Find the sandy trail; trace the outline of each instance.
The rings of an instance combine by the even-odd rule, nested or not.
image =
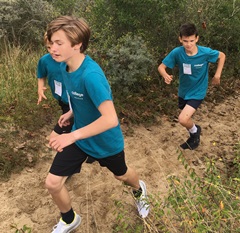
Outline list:
[[[57,222],[59,217],[59,213],[50,196],[44,188],[44,181],[54,154],[50,149],[45,149],[37,165],[33,169],[26,168],[19,174],[13,174],[8,182],[0,182],[0,233],[10,233],[15,231],[9,226],[16,223],[19,228],[25,224],[32,228],[32,233],[48,233]],[[162,117],[158,125],[147,128],[140,126],[136,127],[132,136],[125,136],[125,146],[126,158],[128,165],[135,168],[146,183],[149,193],[155,195],[167,193],[168,188],[167,177],[171,175],[181,176],[185,174],[185,170],[181,164],[177,159],[178,155],[179,145],[188,137],[188,133],[176,122],[169,122],[166,117]],[[130,218],[134,221],[138,218],[135,206],[131,195],[127,193],[128,189],[115,179],[106,169],[102,168],[96,162],[92,164],[84,164],[81,173],[73,176],[67,183],[73,202],[73,208],[82,216],[82,223],[76,233],[111,233],[113,227],[116,222],[116,211],[121,211],[116,208],[116,201],[123,203]],[[203,159],[205,155],[212,158],[221,158],[221,164],[228,163],[230,159],[228,155],[232,153],[232,145],[236,144],[239,140],[240,132],[240,96],[237,92],[236,95],[227,98],[224,102],[216,106],[211,103],[204,103],[198,111],[194,118],[202,127],[201,144],[197,150],[183,152],[190,165],[200,172],[204,170]]]

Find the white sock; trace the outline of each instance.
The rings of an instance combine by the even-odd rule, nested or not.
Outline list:
[[[190,129],[189,130],[190,133],[193,134],[197,132],[197,128],[195,124],[194,124],[192,128]]]

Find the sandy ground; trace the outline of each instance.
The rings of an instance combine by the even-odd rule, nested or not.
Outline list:
[[[52,228],[58,221],[59,217],[59,213],[50,196],[44,188],[44,181],[53,157],[55,153],[44,146],[43,152],[40,156],[39,163],[33,168],[27,168],[19,174],[13,174],[8,182],[0,182],[0,233],[7,233],[15,232],[9,225],[16,224],[20,228],[24,225],[31,227],[33,233],[50,233]],[[139,220],[133,200],[130,194],[128,193],[129,189],[125,187],[110,174],[106,169],[102,168],[96,162],[92,164],[84,164],[81,173],[74,176],[66,183],[73,201],[73,208],[82,216],[82,223],[75,233],[111,233],[118,213],[122,211],[127,211],[128,217],[134,221]],[[183,143],[187,138],[188,134],[185,129],[181,127],[179,123],[168,121],[167,117],[162,117],[158,125],[147,128],[141,126],[135,127],[133,135],[125,137],[125,146],[126,158],[128,165],[135,168],[146,183],[149,194],[158,195],[166,193],[168,188],[167,183],[167,177],[171,175],[181,176],[185,174],[185,170],[177,158],[178,156],[179,144]],[[194,120],[202,126],[201,145],[196,150],[183,152],[190,165],[200,172],[204,170],[203,158],[206,156],[213,158],[219,158],[223,166],[229,162],[228,154],[232,152],[232,146],[240,140],[240,92],[235,95],[227,98],[223,103],[216,105],[212,103],[204,103],[195,115]],[[125,209],[118,209],[116,206],[116,201],[124,203]],[[151,212],[148,218],[152,218]]]

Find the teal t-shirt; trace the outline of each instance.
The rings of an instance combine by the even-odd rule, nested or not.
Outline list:
[[[39,59],[37,67],[37,78],[47,78],[49,87],[50,87],[52,94],[54,98],[63,102],[68,105],[68,99],[65,86],[63,82],[62,72],[61,71],[60,67],[60,63],[56,62],[49,53],[44,55]]]
[[[209,63],[215,63],[219,56],[219,51],[206,47],[201,46],[197,46],[198,50],[197,54],[193,56],[189,56],[187,55],[183,46],[174,49],[163,59],[162,63],[168,67],[172,69],[173,67],[178,66],[179,70],[179,81],[178,96],[186,100],[193,99],[202,100],[206,96],[208,85],[208,75]]]
[[[69,97],[69,102],[73,112],[74,116],[74,123],[72,131],[83,127],[91,123],[100,117],[101,115],[98,109],[101,103],[107,100],[112,100],[112,93],[108,82],[102,70],[98,64],[87,55],[81,65],[76,71],[69,73],[66,70],[67,67],[65,63],[61,63],[61,68],[63,73],[64,81]],[[96,158],[102,158],[111,156],[116,154],[122,151],[124,147],[124,141],[122,132],[119,123],[118,126],[108,130],[100,134],[81,140],[76,141],[77,146],[78,146],[86,153]]]

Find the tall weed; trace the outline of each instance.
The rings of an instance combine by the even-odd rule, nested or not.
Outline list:
[[[49,92],[48,93],[49,100],[42,105],[37,106],[37,86],[36,69],[38,60],[42,54],[41,55],[42,51],[38,52],[31,52],[31,50],[26,48],[20,47],[11,46],[5,43],[5,46],[1,53],[1,63],[0,84],[0,96],[1,106],[0,115],[3,119],[2,120],[10,118],[21,127],[25,128],[29,130],[36,130],[42,127],[47,122],[51,122],[51,116],[55,110],[50,107],[55,104]]]
[[[187,172],[186,177],[181,179],[177,176],[172,176],[168,177],[169,187],[168,192],[163,195],[162,193],[152,194],[149,196],[150,202],[150,211],[149,216],[141,221],[136,217],[137,221],[133,224],[133,219],[126,210],[129,205],[121,201],[115,201],[116,209],[116,218],[117,224],[114,225],[114,229],[124,233],[133,232],[129,229],[135,229],[134,232],[149,233],[225,233],[240,233],[240,216],[239,212],[240,202],[240,193],[239,164],[240,154],[238,143],[235,158],[235,168],[231,177],[227,180],[222,178],[218,169],[214,161],[206,159],[206,169],[203,176],[197,175],[194,169],[190,166],[182,153],[180,153],[178,158],[185,168]]]
[[[7,42],[1,48],[0,59],[1,63],[0,64],[1,71],[0,76],[0,100],[1,104],[0,113],[0,125],[1,129],[0,136],[0,179],[7,179],[12,172],[16,172],[27,166],[31,167],[36,163],[38,156],[42,150],[43,140],[45,140],[44,135],[48,134],[52,128],[51,124],[59,115],[56,102],[52,98],[50,93],[47,94],[48,100],[41,105],[37,105],[37,87],[36,68],[39,57],[40,58],[42,51],[36,52],[32,52],[28,49],[19,47],[10,46]],[[42,128],[47,125],[47,131],[42,133]]]

